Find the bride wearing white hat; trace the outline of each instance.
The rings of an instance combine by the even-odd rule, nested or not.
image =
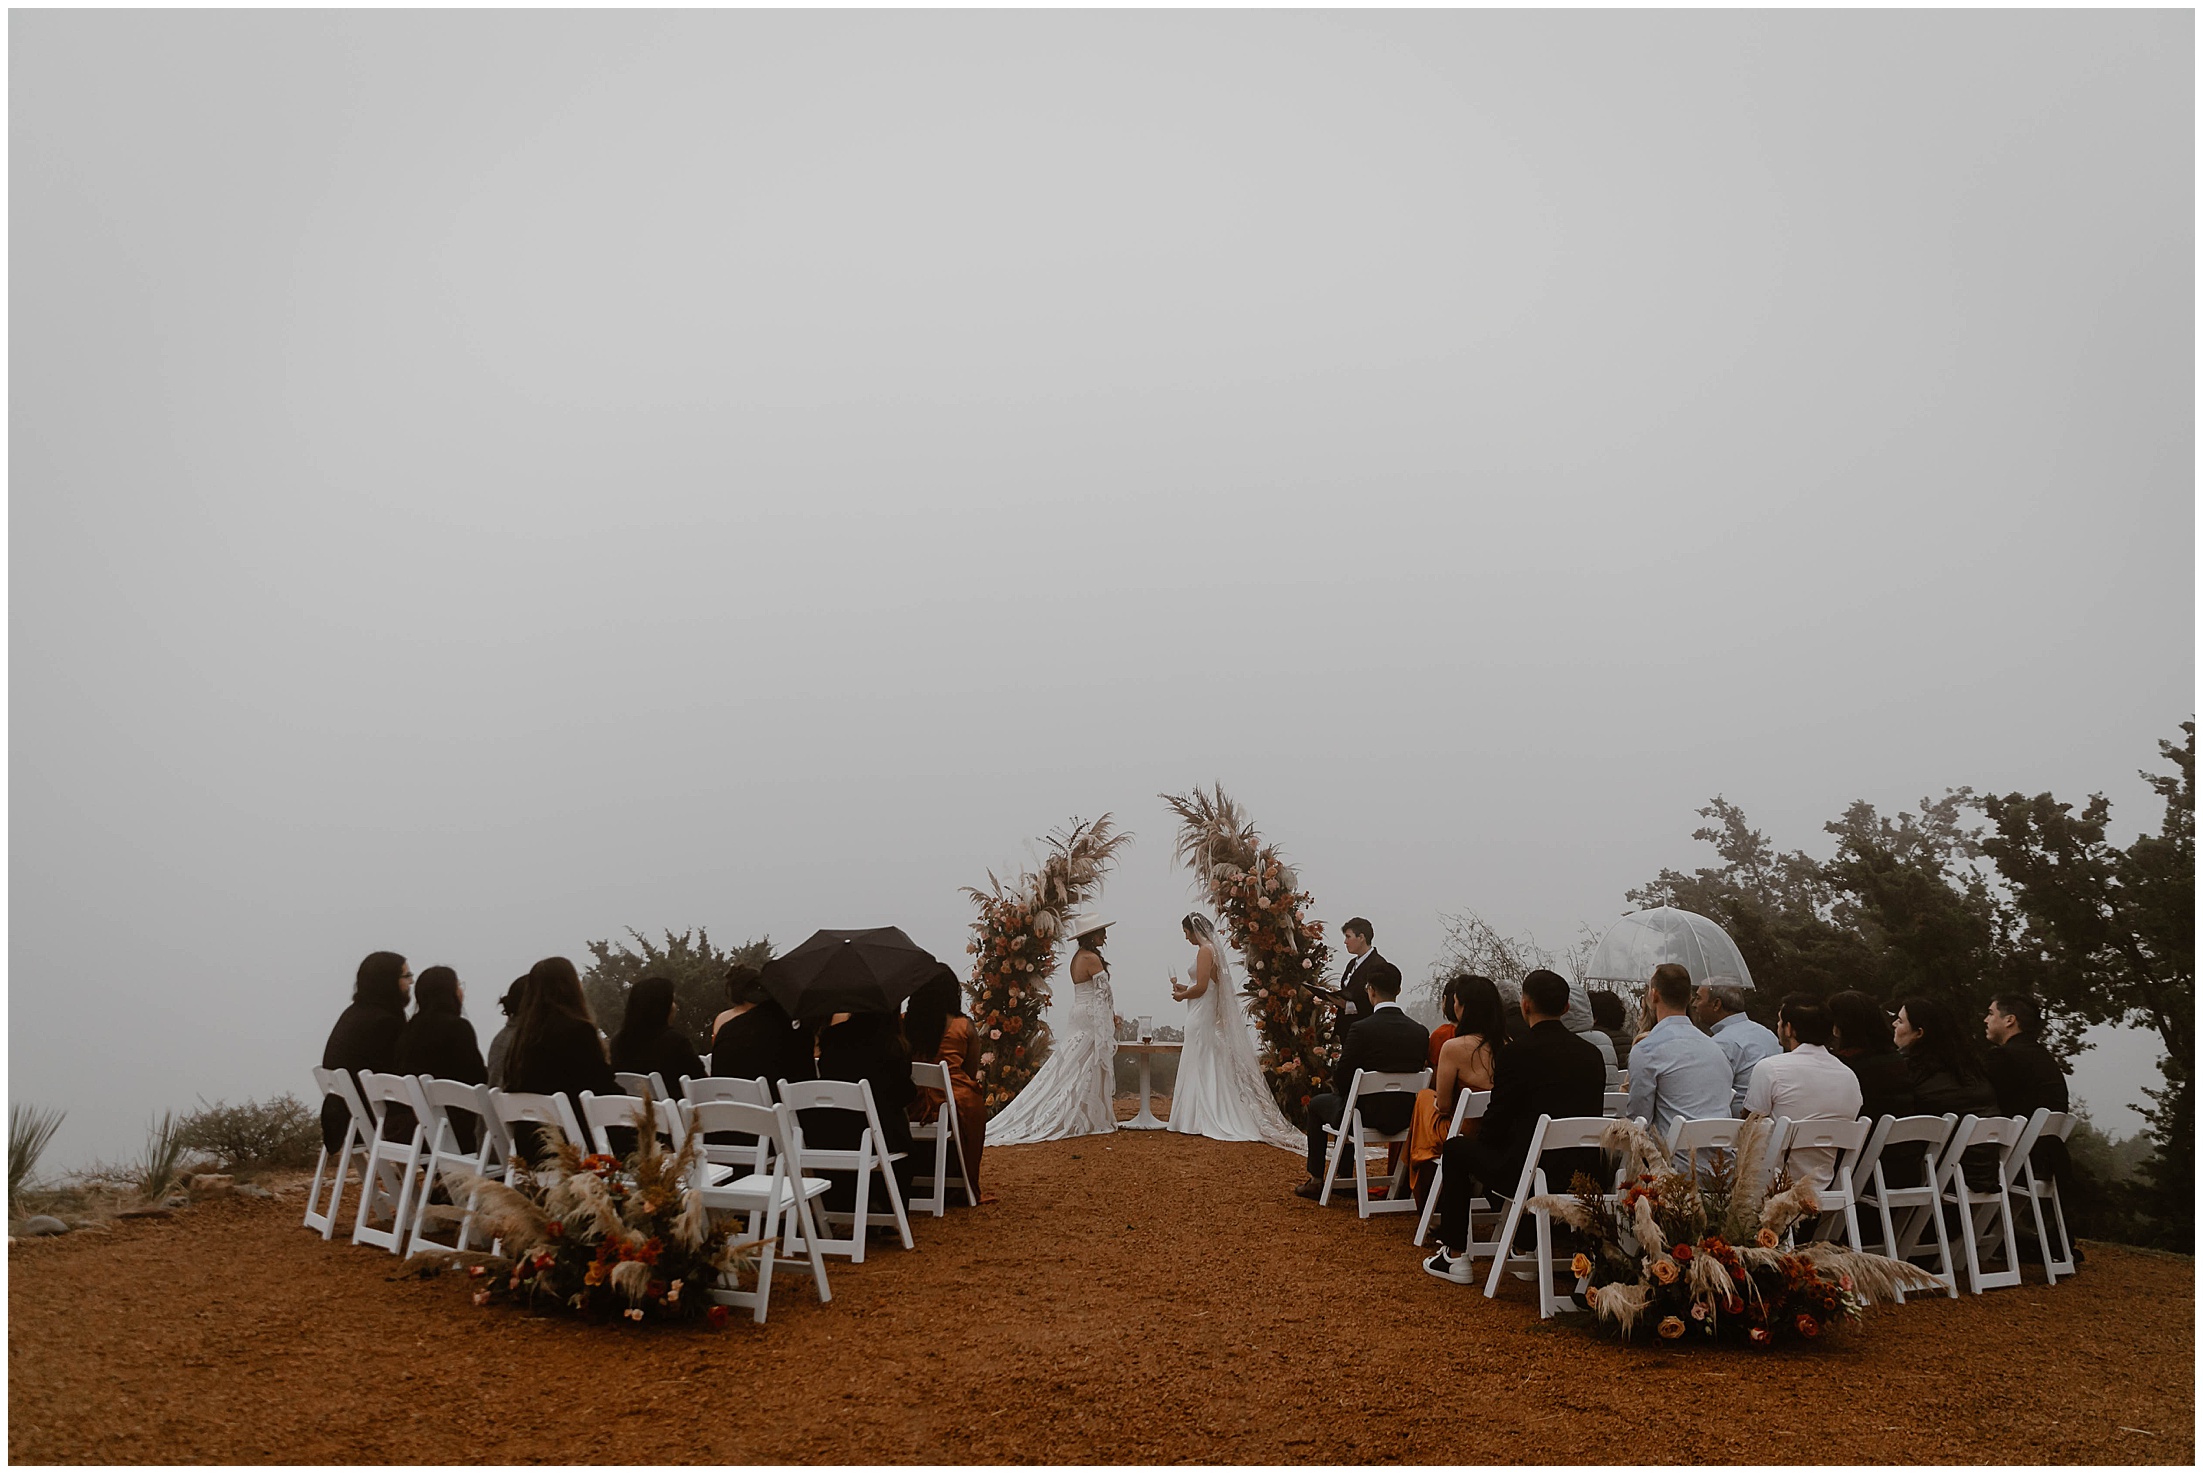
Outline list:
[[[1101,951],[1110,921],[1091,915],[1071,919],[1064,928],[1078,943],[1071,965],[1072,998],[1067,1021],[1055,1033],[1053,1049],[1039,1071],[986,1128],[987,1146],[1013,1145],[1115,1131],[1113,1075],[1115,1042],[1114,1007],[1106,961]]]

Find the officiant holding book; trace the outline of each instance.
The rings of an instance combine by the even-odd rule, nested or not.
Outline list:
[[[1312,988],[1327,1006],[1339,1011],[1337,1030],[1342,1039],[1355,1023],[1369,1018],[1375,1006],[1369,986],[1374,979],[1389,978],[1390,986],[1379,989],[1385,997],[1397,997],[1403,981],[1400,971],[1373,948],[1373,926],[1366,918],[1353,917],[1341,925],[1342,945],[1350,957],[1336,990]]]

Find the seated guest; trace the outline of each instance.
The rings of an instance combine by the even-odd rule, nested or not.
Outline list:
[[[1461,988],[1472,974],[1457,974],[1446,983],[1441,998],[1441,1022],[1430,1032],[1428,1059],[1428,1065],[1435,1073],[1444,1044],[1454,1037],[1457,1029],[1458,997]]]
[[[1859,1117],[1862,1094],[1856,1075],[1827,1049],[1833,1029],[1828,1007],[1808,993],[1787,994],[1779,1006],[1776,1033],[1785,1052],[1760,1061],[1755,1067],[1744,1101],[1747,1113],[1764,1117],[1785,1117],[1796,1123],[1819,1121],[1855,1122]],[[1834,1149],[1806,1147],[1792,1152],[1787,1160],[1791,1178],[1824,1189],[1833,1179],[1838,1156]]]
[[[472,1024],[462,1016],[464,991],[456,972],[448,966],[433,966],[421,972],[414,988],[416,1011],[399,1034],[396,1050],[396,1072],[472,1084],[485,1084],[487,1074]],[[471,1113],[453,1112],[452,1124],[459,1149],[472,1152],[478,1137]],[[404,1135],[410,1135],[412,1112],[407,1109]]]
[[[630,989],[621,1028],[610,1043],[610,1061],[614,1071],[658,1075],[670,1097],[679,1098],[682,1077],[701,1077],[705,1074],[702,1061],[677,1021],[678,1010],[671,981],[661,977],[646,977]]]
[[[1905,1060],[1913,1087],[1916,1113],[1957,1115],[1962,1123],[1968,1114],[1980,1117],[2001,1115],[1995,1091],[1966,1033],[1947,1004],[1917,994],[1902,1001],[1892,1035]],[[1993,1191],[1997,1178],[1995,1147],[1979,1146],[1966,1151],[1960,1166],[1969,1187]]]
[[[1603,989],[1590,993],[1590,1000],[1595,1026],[1608,1040],[1614,1052],[1617,1072],[1626,1072],[1633,1035],[1623,1000],[1612,992]]]
[[[1430,1167],[1437,1162],[1460,1091],[1491,1091],[1496,1058],[1509,1044],[1501,995],[1492,980],[1476,975],[1463,975],[1447,985],[1446,1004],[1453,1034],[1438,1053],[1433,1086],[1417,1093],[1409,1152],[1415,1170],[1418,1193],[1424,1192]],[[1461,1135],[1472,1136],[1482,1127],[1479,1120],[1463,1121]]]
[[[715,1016],[710,1032],[714,1037],[725,1024],[745,1011],[759,995],[757,985],[761,977],[760,969],[746,963],[736,962],[728,968],[724,981],[728,1005]]]
[[[2060,1113],[2070,1112],[2070,1096],[2063,1066],[2039,1041],[2042,1024],[2041,1007],[2035,998],[2024,993],[2006,992],[1992,998],[1985,1020],[1985,1031],[1990,1047],[1985,1058],[1986,1073],[1999,1101],[1999,1114],[2029,1118],[2038,1108]],[[2036,1144],[2029,1159],[2038,1180],[2062,1176],[2069,1161],[2066,1141],[2047,1136]]]
[[[1427,1068],[1428,1031],[1403,1011],[1397,1002],[1402,978],[1396,967],[1367,970],[1366,983],[1372,1003],[1371,1013],[1349,1027],[1334,1075],[1334,1090],[1317,1094],[1309,1103],[1307,1119],[1308,1180],[1294,1190],[1296,1195],[1313,1200],[1321,1196],[1321,1181],[1332,1144],[1322,1128],[1342,1125],[1346,1092],[1351,1091],[1356,1071],[1413,1074]],[[1381,1095],[1356,1105],[1358,1114],[1371,1130],[1389,1134],[1406,1130],[1412,1118],[1414,1099],[1404,1095]]]
[[[1692,993],[1690,974],[1681,964],[1667,963],[1655,968],[1646,990],[1644,1013],[1653,1020],[1651,1028],[1633,1045],[1626,1115],[1643,1120],[1664,1139],[1670,1139],[1677,1118],[1714,1119],[1730,1117],[1734,1105],[1732,1057],[1715,1041],[1694,1027],[1689,1016]]]
[[[1893,1042],[1891,1020],[1878,1002],[1864,992],[1849,990],[1833,994],[1828,1000],[1832,1029],[1832,1053],[1856,1074],[1862,1091],[1861,1116],[1872,1121],[1884,1116],[1902,1117],[1915,1113],[1911,1077]]]
[[[884,1139],[874,1149],[904,1154],[893,1170],[906,1200],[914,1172],[908,1110],[917,1093],[910,1071],[910,1054],[901,1036],[898,1016],[884,1013],[836,1013],[818,1035],[817,1079],[868,1082]],[[867,1123],[859,1112],[815,1109],[798,1113],[806,1146],[845,1151],[857,1148]],[[850,1212],[854,1205],[855,1173],[830,1171],[823,1173],[834,1185],[821,1201],[831,1211]],[[877,1211],[888,1211],[879,1183],[870,1189]]]
[[[578,1096],[585,1090],[600,1095],[623,1094],[605,1054],[604,1045],[573,963],[563,956],[541,959],[532,969],[507,1058],[507,1090],[516,1093],[565,1094],[585,1138],[574,1144],[585,1152],[591,1150]],[[515,1129],[516,1146],[531,1164],[541,1159],[546,1133],[529,1124]]]
[[[505,1064],[529,979],[524,975],[512,982],[499,1000],[499,1006],[505,1018],[504,1024],[493,1037],[487,1053],[487,1081],[492,1087],[505,1088]]]
[[[1732,1077],[1732,1100],[1725,1114],[1741,1116],[1745,1094],[1754,1067],[1762,1060],[1781,1053],[1783,1048],[1773,1031],[1751,1019],[1745,1011],[1746,993],[1741,981],[1726,976],[1709,979],[1698,991],[1693,1011],[1697,1023],[1703,1027],[1730,1062]]]
[[[815,1028],[793,1022],[778,1002],[766,992],[755,969],[737,965],[729,974],[730,1009],[714,1035],[712,1051],[712,1075],[733,1079],[766,1079],[777,1100],[780,1081],[816,1078],[814,1044]]]
[[[963,1173],[976,1201],[983,1203],[997,1201],[980,1188],[980,1169],[987,1117],[982,1090],[970,1067],[977,1055],[974,1026],[963,1010],[963,987],[955,971],[944,963],[912,994],[905,1007],[903,1030],[913,1063],[947,1063],[954,1097],[955,1129],[960,1144]],[[922,1124],[934,1121],[948,1102],[938,1088],[919,1087],[911,1109],[913,1118]]]
[[[1519,1010],[1530,1026],[1522,1042],[1502,1048],[1496,1055],[1491,1095],[1478,1134],[1454,1137],[1442,1149],[1443,1178],[1438,1198],[1437,1250],[1425,1263],[1426,1272],[1463,1285],[1473,1281],[1473,1263],[1466,1255],[1472,1200],[1486,1191],[1509,1196],[1516,1191],[1540,1115],[1560,1119],[1603,1115],[1606,1065],[1593,1045],[1564,1024],[1570,998],[1566,980],[1542,968],[1524,977]],[[1576,1171],[1599,1172],[1598,1152],[1552,1152],[1544,1164],[1550,1189],[1565,1194]]]
[[[321,1067],[349,1071],[356,1089],[362,1072],[390,1073],[396,1070],[397,1040],[404,1027],[413,974],[404,957],[392,952],[373,952],[358,965],[352,1001],[337,1020],[326,1042]],[[345,1104],[334,1095],[324,1097],[321,1114],[323,1141],[332,1154],[342,1149],[351,1117]],[[361,1123],[363,1131],[372,1134],[372,1105],[370,1121]],[[406,1111],[406,1135],[411,1135],[411,1111]]]

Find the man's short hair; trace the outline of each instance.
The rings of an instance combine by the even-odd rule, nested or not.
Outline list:
[[[1778,1019],[1788,1026],[1800,1044],[1827,1046],[1832,1040],[1833,1018],[1831,1011],[1822,999],[1812,994],[1798,992],[1785,995],[1779,1005]]]
[[[1745,1013],[1747,1008],[1748,993],[1740,979],[1726,976],[1717,976],[1708,979],[1702,986],[1705,992],[1719,1003],[1726,1013]]]
[[[1566,979],[1548,969],[1537,969],[1526,974],[1522,981],[1522,992],[1536,1012],[1545,1017],[1557,1018],[1566,1014],[1569,1004],[1569,985]]]
[[[1341,929],[1342,933],[1351,932],[1361,937],[1366,941],[1373,941],[1373,925],[1365,918],[1357,916],[1349,919],[1343,923]]]
[[[2031,1040],[2037,1037],[2042,1027],[2042,1010],[2039,1002],[2031,993],[1999,993],[1991,999],[1992,1005],[2014,1019],[2020,1036]]]
[[[1650,986],[1660,1002],[1668,1007],[1686,1011],[1691,1001],[1692,983],[1688,968],[1676,963],[1664,963],[1655,968],[1650,979]]]
[[[1389,967],[1370,968],[1366,985],[1373,998],[1389,1001],[1396,1001],[1402,989],[1403,977],[1399,970]]]

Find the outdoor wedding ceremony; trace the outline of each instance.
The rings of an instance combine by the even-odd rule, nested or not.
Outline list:
[[[2191,11],[60,10],[11,14],[10,1460],[36,1464],[2194,1464],[2194,18]]]

